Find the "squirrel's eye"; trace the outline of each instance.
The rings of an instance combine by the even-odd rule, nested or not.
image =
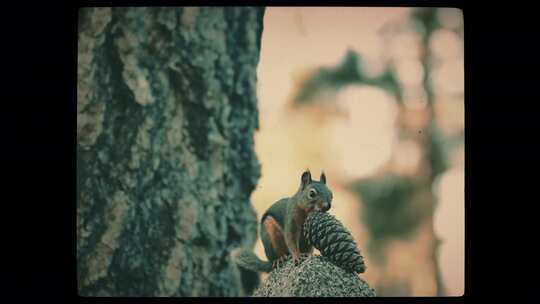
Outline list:
[[[310,189],[308,193],[308,197],[311,199],[312,199],[317,195],[317,191],[314,189]]]

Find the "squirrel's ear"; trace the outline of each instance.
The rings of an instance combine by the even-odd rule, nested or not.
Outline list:
[[[326,177],[324,173],[323,171],[320,177],[320,181],[324,184],[326,184]]]
[[[304,189],[308,184],[312,182],[310,170],[309,172],[309,169],[302,174],[301,179],[301,188]]]

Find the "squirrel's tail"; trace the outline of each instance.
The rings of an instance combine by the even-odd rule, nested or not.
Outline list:
[[[268,261],[264,261],[255,255],[255,253],[247,249],[241,248],[233,251],[231,254],[235,263],[242,268],[258,272],[270,272],[272,269],[272,262]]]

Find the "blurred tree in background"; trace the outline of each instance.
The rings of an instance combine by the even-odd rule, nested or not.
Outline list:
[[[234,247],[254,245],[257,219],[250,204],[250,196],[260,175],[260,168],[253,149],[253,133],[259,127],[255,87],[264,9],[260,8],[86,8],[79,11],[78,50],[77,122],[77,263],[79,294],[83,296],[238,296],[250,291],[258,281],[254,274],[242,282],[227,256]]]
[[[447,117],[463,114],[452,110],[455,104],[463,101],[463,76],[456,80],[444,76],[463,66],[462,51],[449,48],[441,40],[463,40],[463,29],[458,9],[417,8],[412,10],[408,19],[385,25],[381,33],[387,46],[386,63],[382,72],[375,76],[365,73],[361,55],[349,50],[340,64],[332,68],[321,68],[312,73],[303,81],[293,99],[295,107],[320,101],[319,94],[335,94],[349,86],[371,86],[379,88],[394,96],[397,104],[397,143],[394,154],[400,155],[413,165],[403,165],[393,159],[374,175],[349,182],[349,189],[358,194],[362,207],[362,220],[369,233],[368,250],[380,273],[377,281],[372,284],[380,296],[407,296],[412,294],[412,286],[416,279],[414,274],[399,274],[392,257],[401,256],[409,265],[406,269],[429,269],[421,275],[433,285],[437,295],[445,295],[445,289],[438,263],[438,249],[440,241],[434,230],[434,215],[436,211],[437,201],[434,191],[434,183],[450,167],[450,156],[463,142],[464,131],[462,127],[455,127]],[[402,245],[407,242],[414,243],[414,247]]]

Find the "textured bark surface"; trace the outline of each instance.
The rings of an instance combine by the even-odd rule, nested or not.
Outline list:
[[[366,281],[360,278],[358,275],[337,266],[324,257],[320,256],[310,256],[301,262],[298,266],[295,266],[290,258],[283,266],[272,271],[268,277],[254,293],[253,296],[260,297],[369,297],[375,297],[376,293],[374,289],[369,287]]]
[[[255,84],[264,10],[260,8],[86,8],[79,11],[77,113],[77,262],[79,295],[87,296],[242,296],[241,280],[227,255],[233,248],[252,245],[256,238],[256,218],[248,199],[261,173],[253,148],[253,134],[258,126]]]

